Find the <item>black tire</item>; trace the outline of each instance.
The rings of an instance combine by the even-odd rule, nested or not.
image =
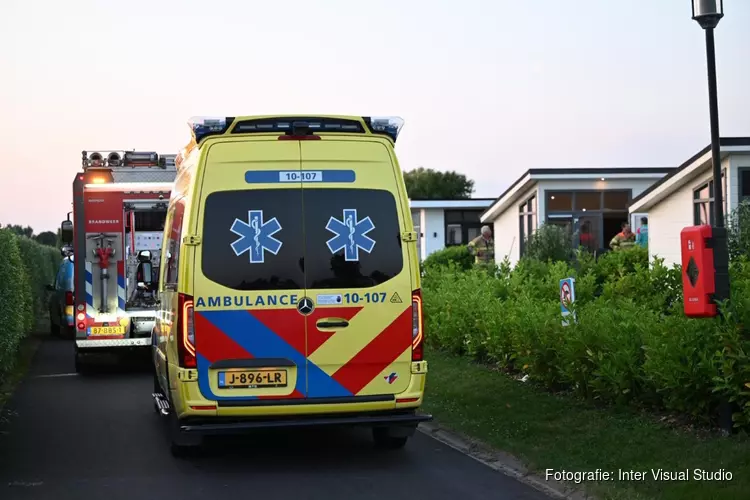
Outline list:
[[[75,367],[76,373],[84,376],[89,375],[93,373],[93,368],[90,362],[87,361],[82,354],[76,352],[75,357]]]
[[[73,340],[75,337],[75,332],[74,328],[66,325],[60,329],[61,335],[62,338],[68,340]]]
[[[188,458],[196,455],[197,446],[185,446],[172,442],[170,445],[170,451],[171,455],[175,458]]]
[[[59,325],[56,325],[50,317],[50,334],[53,336],[60,336],[60,329]]]
[[[174,412],[175,411],[171,411],[168,420],[170,443],[170,453],[176,458],[183,458],[195,455],[199,451],[203,441],[202,436],[192,435],[187,435],[180,431],[180,424]]]
[[[377,427],[373,429],[373,437],[376,447],[380,449],[395,450],[404,448],[409,438],[408,436],[394,436],[389,427]]]
[[[156,370],[154,366],[153,377],[153,392],[156,393],[163,393],[163,391],[160,385]]]

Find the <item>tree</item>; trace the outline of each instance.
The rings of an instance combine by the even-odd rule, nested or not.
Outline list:
[[[20,225],[14,224],[9,224],[4,227],[9,230],[15,234],[19,236],[25,236],[29,238],[33,237],[33,229],[29,226],[24,227]]]
[[[474,181],[469,179],[465,175],[452,171],[443,172],[420,167],[413,170],[404,172],[404,180],[409,198],[415,200],[443,199],[447,200],[454,199],[466,199],[470,197],[474,190]]]
[[[51,231],[45,231],[33,237],[39,243],[43,245],[52,246],[57,246],[58,238],[57,234]]]

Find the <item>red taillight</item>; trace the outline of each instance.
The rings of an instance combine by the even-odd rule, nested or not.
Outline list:
[[[66,306],[73,306],[74,304],[73,292],[69,291],[65,292],[65,300]]]
[[[178,296],[178,302],[179,312],[177,322],[177,333],[179,336],[178,348],[179,360],[179,365],[184,368],[196,368],[197,364],[195,348],[195,337],[194,322],[193,299],[191,296],[180,293]]]
[[[320,136],[312,135],[280,135],[277,140],[320,140],[321,138]]]
[[[424,333],[423,330],[423,315],[421,290],[414,290],[412,294],[412,361],[423,361],[423,356]]]
[[[77,329],[80,331],[84,331],[86,328],[86,319],[85,306],[80,303],[77,307],[78,311],[76,315],[77,325]]]

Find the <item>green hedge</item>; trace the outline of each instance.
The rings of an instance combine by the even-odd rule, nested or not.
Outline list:
[[[13,367],[19,345],[24,336],[35,328],[40,317],[47,316],[47,295],[45,285],[53,283],[61,257],[59,251],[55,248],[41,245],[26,237],[20,237],[5,229],[0,230],[0,381]]]
[[[724,320],[686,318],[683,313],[680,267],[666,268],[659,259],[649,266],[647,251],[637,248],[626,252],[608,253],[596,260],[581,253],[573,264],[522,259],[512,270],[507,262],[493,273],[477,269],[463,270],[454,264],[432,269],[423,278],[427,342],[439,348],[495,365],[515,375],[528,375],[531,380],[553,391],[571,391],[585,398],[610,403],[631,404],[688,413],[707,421],[713,420],[719,404],[728,398],[736,405],[735,423],[739,426],[750,426],[750,344],[746,336],[750,321],[750,261],[736,258],[731,265],[732,299]],[[576,322],[566,327],[562,326],[559,298],[559,280],[571,276],[576,278]]]
[[[451,246],[432,253],[423,261],[423,269],[426,271],[430,269],[443,267],[453,263],[457,265],[460,269],[469,269],[473,266],[475,259],[470,253],[467,246],[463,245],[459,246]]]

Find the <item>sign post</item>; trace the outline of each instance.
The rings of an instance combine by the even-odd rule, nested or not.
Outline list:
[[[575,300],[575,278],[571,278],[560,279],[560,299],[562,318],[562,326],[569,326],[569,322],[566,318],[572,314],[569,307]],[[577,320],[573,312],[573,321]]]

